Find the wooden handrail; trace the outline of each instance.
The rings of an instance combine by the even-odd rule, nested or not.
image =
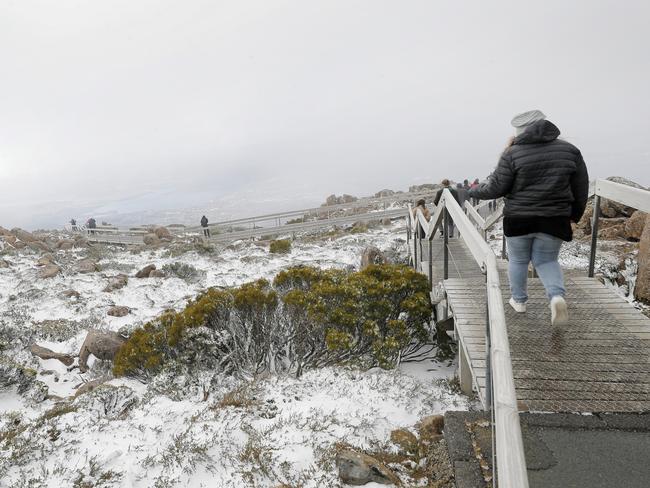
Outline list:
[[[445,190],[427,229],[426,238],[432,238],[445,210],[449,213],[474,259],[486,275],[487,283],[487,302],[489,322],[488,326],[490,341],[489,357],[491,366],[491,383],[485,386],[492,389],[494,414],[498,486],[506,488],[529,488],[518,410],[506,323],[496,257],[494,253],[448,190]]]

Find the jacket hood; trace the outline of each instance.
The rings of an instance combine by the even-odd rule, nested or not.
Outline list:
[[[516,144],[529,144],[550,142],[558,138],[560,134],[560,130],[551,122],[547,120],[540,120],[528,126],[523,133],[516,137],[513,143]]]

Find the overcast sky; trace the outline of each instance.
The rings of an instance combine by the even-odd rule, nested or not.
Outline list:
[[[0,226],[61,226],[67,214],[84,220],[99,208],[120,212],[194,206],[239,194],[262,201],[271,195],[310,195],[318,203],[331,193],[369,194],[383,188],[404,189],[413,183],[484,176],[491,172],[507,137],[511,135],[510,118],[517,112],[539,108],[558,125],[564,137],[582,150],[592,177],[623,175],[650,186],[650,1],[528,1],[232,0],[155,0],[67,1],[0,0]]]

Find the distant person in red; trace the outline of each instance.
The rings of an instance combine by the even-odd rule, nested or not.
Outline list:
[[[200,222],[203,229],[203,233],[204,237],[210,237],[210,230],[208,226],[208,221],[207,216],[203,215]]]
[[[478,188],[479,186],[479,180],[480,179],[476,178],[469,188],[470,190],[474,190]],[[472,197],[471,200],[473,206],[475,206],[478,204],[479,200],[478,198]]]

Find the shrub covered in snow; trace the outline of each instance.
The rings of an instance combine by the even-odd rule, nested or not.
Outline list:
[[[192,265],[180,262],[174,262],[169,264],[165,264],[162,269],[166,276],[172,277],[176,277],[184,280],[188,282],[194,282],[200,279],[202,273],[193,266]]]
[[[270,242],[270,246],[269,251],[270,253],[283,254],[288,254],[291,250],[291,242],[287,239],[282,240],[274,240]]]
[[[169,311],[134,332],[116,356],[114,371],[115,375],[147,375],[159,371],[165,363],[179,362],[192,368],[215,368],[228,372],[251,373],[286,371],[299,374],[306,368],[353,361],[367,366],[394,367],[413,344],[428,340],[427,325],[431,312],[426,277],[403,265],[372,265],[360,272],[349,273],[339,270],[324,270],[308,267],[291,268],[278,274],[272,284],[263,279],[228,290],[209,289],[179,312]]]

